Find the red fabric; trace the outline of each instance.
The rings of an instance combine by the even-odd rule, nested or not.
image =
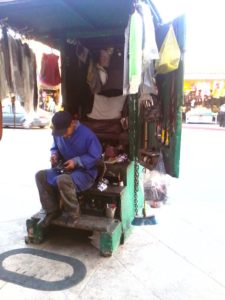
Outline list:
[[[60,84],[61,80],[58,63],[59,56],[58,56],[54,54],[43,54],[42,59],[41,66],[40,79],[41,83],[52,86],[56,86],[56,85]]]

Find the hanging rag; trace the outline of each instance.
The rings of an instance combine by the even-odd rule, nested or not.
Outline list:
[[[139,13],[136,11],[131,15],[130,26],[129,47],[129,80],[130,86],[129,91],[131,94],[135,94],[138,92],[139,86],[141,82],[142,66],[142,49],[143,33],[143,29],[142,18]]]
[[[9,93],[9,88],[6,76],[5,66],[5,62],[3,52],[1,50],[1,43],[0,45],[0,64],[1,68],[0,77],[0,99],[6,98]]]
[[[155,29],[151,12],[149,6],[145,3],[142,2],[137,5],[138,11],[141,15],[142,16],[143,28],[143,67],[142,65],[143,69],[144,70],[149,67],[150,64],[152,60],[160,59],[159,58],[159,54],[157,44],[156,45]]]
[[[124,61],[124,69],[123,90],[123,94],[134,94],[138,93],[141,84],[146,86],[149,93],[155,93],[155,86],[153,78],[154,74],[152,71],[152,61],[159,58],[159,54],[156,42],[155,35],[155,30],[150,8],[148,5],[142,2],[138,2],[135,7],[136,7],[134,13],[130,16],[127,27],[125,31]]]
[[[50,86],[56,86],[61,83],[61,78],[59,70],[58,59],[59,61],[59,56],[52,53],[53,54],[43,54],[41,63],[40,80],[42,84],[46,84]]]

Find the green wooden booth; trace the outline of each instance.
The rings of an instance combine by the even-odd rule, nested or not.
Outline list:
[[[75,228],[93,231],[96,238],[98,247],[103,255],[110,255],[125,241],[132,229],[132,222],[137,215],[141,216],[144,203],[144,193],[141,178],[142,171],[144,167],[154,168],[154,162],[149,166],[142,159],[142,154],[149,155],[150,163],[152,152],[158,153],[162,152],[167,173],[175,177],[179,177],[179,169],[181,134],[181,109],[183,98],[183,62],[185,26],[184,17],[179,17],[169,24],[163,24],[159,14],[152,1],[118,0],[84,0],[80,1],[70,0],[17,0],[0,2],[0,23],[2,27],[11,28],[17,32],[57,49],[61,51],[61,69],[63,106],[82,121],[86,122],[85,115],[90,113],[93,106],[93,92],[87,82],[87,74],[90,69],[90,59],[94,62],[98,61],[100,50],[113,49],[112,68],[106,67],[111,85],[107,82],[100,94],[109,97],[118,97],[118,89],[123,95],[123,78],[125,73],[124,62],[125,48],[125,31],[134,12],[140,12],[140,3],[147,5],[152,15],[157,46],[159,50],[172,23],[181,53],[181,57],[178,69],[169,73],[154,75],[158,92],[157,96],[160,103],[160,118],[154,121],[145,120],[141,114],[139,101],[140,91],[134,93],[128,90],[124,107],[124,116],[128,124],[122,133],[113,128],[111,133],[109,128],[114,125],[104,125],[106,129],[96,133],[105,147],[109,145],[116,147],[121,144],[129,157],[124,163],[106,164],[107,171],[119,178],[117,183],[109,184],[108,188],[101,193],[95,186],[82,196],[89,205],[88,209],[84,204],[84,211]],[[41,212],[27,220],[28,242],[41,242],[46,235],[38,227],[37,223]],[[105,217],[105,205],[114,203],[117,207],[115,217],[111,219]],[[89,51],[89,63],[81,63],[79,55],[74,55],[80,49]],[[128,33],[130,49],[137,44],[142,37],[137,32],[132,42]],[[53,225],[65,226],[59,219],[53,221]],[[148,23],[143,23],[143,31],[148,32]],[[131,54],[128,50],[128,63],[131,68]],[[111,95],[106,93],[110,91]]]

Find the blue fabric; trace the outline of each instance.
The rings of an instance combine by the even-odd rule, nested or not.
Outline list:
[[[82,191],[87,189],[91,187],[96,179],[97,173],[96,162],[101,158],[102,150],[101,144],[95,134],[88,128],[82,124],[78,123],[78,125],[71,136],[66,138],[62,136],[53,136],[54,141],[51,150],[52,153],[60,154],[64,161],[72,159],[78,164],[75,170],[70,173],[78,191]],[[49,184],[56,185],[56,178],[58,174],[56,173],[55,169],[47,170],[47,180]]]

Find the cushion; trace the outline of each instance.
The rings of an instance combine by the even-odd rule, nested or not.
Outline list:
[[[102,95],[96,94],[95,93],[93,106],[91,114],[86,115],[89,117],[93,119],[100,120],[115,119],[119,119],[121,118],[121,114],[126,97],[127,96],[122,95],[114,97],[107,97]]]
[[[82,120],[82,123],[87,126],[91,129],[96,133],[107,133],[120,134],[123,130],[122,126],[121,125],[120,120],[116,119],[99,120],[88,118],[86,120]]]

